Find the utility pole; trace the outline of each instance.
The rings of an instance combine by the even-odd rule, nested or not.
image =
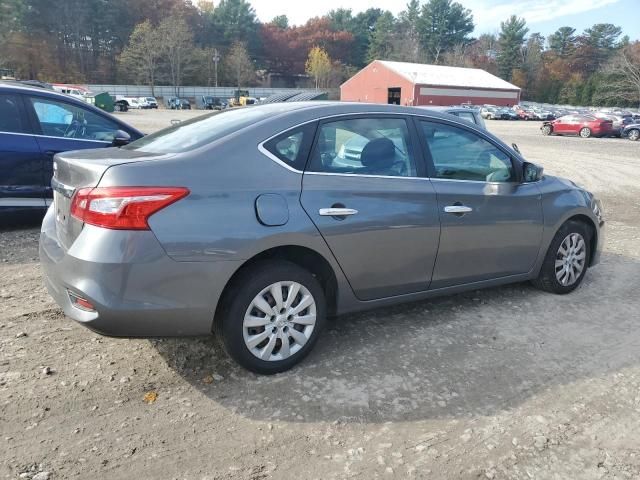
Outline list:
[[[214,63],[214,79],[215,87],[218,87],[218,64],[220,60],[220,56],[218,51],[216,47],[213,54],[212,59]]]

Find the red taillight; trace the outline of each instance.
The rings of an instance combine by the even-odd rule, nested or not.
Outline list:
[[[155,213],[189,194],[189,189],[181,187],[97,187],[95,188],[85,188],[77,190],[72,199],[70,211],[72,216],[85,223],[111,229],[134,230],[149,230],[148,218]]]

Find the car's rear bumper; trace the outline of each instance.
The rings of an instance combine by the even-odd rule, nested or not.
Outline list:
[[[227,281],[239,265],[234,262],[178,262],[168,257],[152,231],[118,231],[86,226],[67,252],[57,242],[54,214],[50,208],[43,222],[40,240],[40,259],[48,291],[69,317],[103,335],[130,337],[175,336],[210,334],[217,302]],[[86,299],[94,305],[95,311],[83,310],[72,304],[68,292]]]

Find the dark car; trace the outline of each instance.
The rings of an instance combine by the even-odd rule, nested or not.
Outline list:
[[[52,194],[50,182],[53,175],[53,156],[58,153],[71,150],[90,149],[124,144],[144,136],[141,132],[99,109],[70,96],[39,88],[0,83],[0,212],[5,212],[29,209],[43,209],[51,202]]]
[[[465,120],[477,125],[483,128],[487,128],[483,118],[480,113],[480,110],[466,105],[460,105],[462,106],[441,107],[437,106],[433,107],[419,107],[450,114],[458,117]]]
[[[622,131],[622,137],[626,137],[630,140],[634,141],[638,141],[640,138],[640,123],[633,123],[624,127]]]
[[[565,295],[579,286],[590,266],[597,264],[603,241],[604,221],[601,204],[591,193],[567,180],[548,175],[486,130],[450,115],[416,107],[338,102],[272,103],[203,115],[159,131],[119,149],[69,152],[55,156],[55,202],[44,218],[40,240],[40,258],[48,290],[69,317],[98,332],[118,336],[217,335],[230,355],[246,368],[265,374],[289,369],[311,352],[329,316],[530,279],[542,290]],[[346,156],[346,144],[364,145],[357,156]]]
[[[184,98],[180,98],[174,97],[169,99],[167,104],[169,109],[176,110],[183,110],[187,109],[190,110],[191,106],[188,100]]]
[[[210,96],[203,96],[197,98],[197,107],[201,109],[210,110],[222,110],[228,107],[228,102],[222,98]]]

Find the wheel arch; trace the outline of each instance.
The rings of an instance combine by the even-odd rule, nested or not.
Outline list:
[[[563,225],[571,221],[579,222],[585,224],[589,228],[591,232],[591,236],[589,240],[590,248],[590,252],[589,265],[591,265],[595,256],[597,248],[598,242],[598,230],[594,221],[589,216],[582,214],[575,214],[565,220],[562,224]]]
[[[230,295],[233,285],[242,274],[261,262],[267,260],[281,260],[293,263],[308,271],[318,279],[324,291],[327,304],[327,316],[334,316],[337,310],[338,290],[338,282],[336,274],[329,261],[322,255],[311,248],[298,245],[286,245],[273,247],[256,254],[244,262],[233,274],[225,285],[217,305],[214,317],[214,328],[222,316]]]

